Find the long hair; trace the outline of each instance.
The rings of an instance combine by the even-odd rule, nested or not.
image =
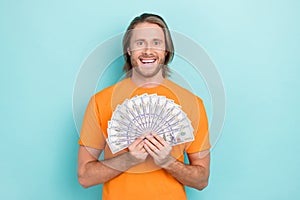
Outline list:
[[[126,32],[123,38],[123,54],[125,61],[125,63],[123,69],[126,73],[126,77],[131,77],[132,75],[132,65],[130,59],[130,57],[127,51],[129,47],[131,36],[130,32],[140,23],[144,23],[145,22],[155,24],[162,28],[165,38],[166,54],[164,64],[162,68],[162,74],[164,78],[168,76],[169,76],[170,71],[168,67],[168,63],[171,62],[174,56],[174,47],[170,32],[166,23],[163,19],[163,18],[159,16],[154,14],[145,13],[139,16],[138,16],[133,19],[128,27]]]

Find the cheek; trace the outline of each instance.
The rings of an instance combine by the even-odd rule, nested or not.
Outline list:
[[[134,55],[131,56],[132,60],[137,61],[138,60],[138,56]]]
[[[164,60],[167,54],[167,52],[160,52],[159,55],[160,60]]]
[[[138,57],[134,54],[133,53],[130,57],[130,60],[132,64],[137,65],[139,61]]]

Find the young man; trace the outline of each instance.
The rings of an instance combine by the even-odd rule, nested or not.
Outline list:
[[[103,191],[103,199],[121,200],[160,199],[169,200],[186,199],[184,185],[201,190],[206,187],[208,183],[210,158],[209,149],[210,148],[206,113],[201,99],[167,79],[169,70],[167,64],[172,60],[174,53],[173,43],[167,25],[160,16],[152,14],[143,14],[134,19],[129,26],[123,40],[123,49],[126,62],[124,68],[127,74],[127,78],[114,85],[103,90],[92,97],[88,105],[84,118],[79,142],[80,146],[78,157],[78,180],[84,188],[99,184],[104,184]],[[111,118],[116,106],[125,100],[144,93],[164,96],[179,104],[190,120],[194,129],[194,141],[171,147],[164,139],[152,131],[136,139],[128,148],[113,155],[106,142],[108,122]],[[183,164],[184,152],[187,153],[189,164]],[[104,151],[104,160],[98,160],[98,156]]]

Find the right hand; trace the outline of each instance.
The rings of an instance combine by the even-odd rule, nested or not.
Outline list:
[[[144,147],[144,137],[139,137],[141,138],[137,138],[133,143],[129,145],[128,150],[129,148],[129,152],[130,158],[131,158],[133,162],[137,163],[141,163],[145,161],[148,155],[148,154]]]

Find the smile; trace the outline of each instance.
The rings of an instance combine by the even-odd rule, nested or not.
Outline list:
[[[155,59],[140,59],[140,61],[144,64],[151,64],[155,62],[157,60]]]

